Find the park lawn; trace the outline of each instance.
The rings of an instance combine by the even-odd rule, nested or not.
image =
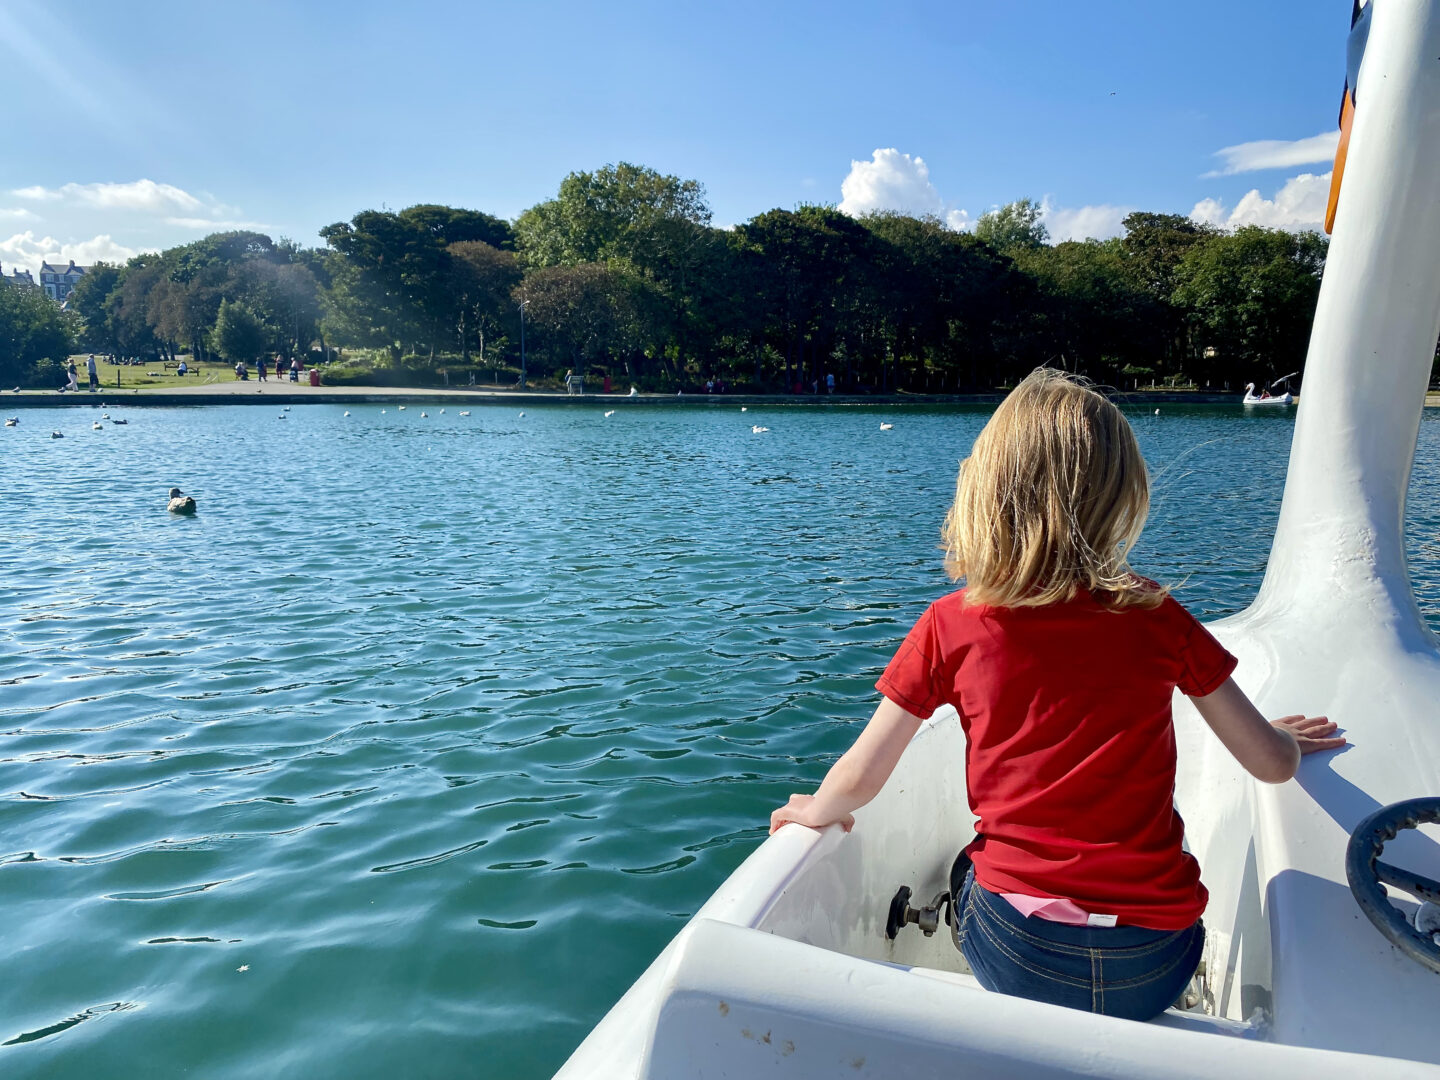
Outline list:
[[[233,365],[223,362],[194,363],[188,356],[181,356],[191,370],[184,376],[177,376],[174,368],[155,362],[132,366],[116,365],[97,359],[97,372],[102,390],[111,389],[119,388],[127,390],[150,388],[168,390],[178,386],[191,387],[235,380]],[[76,362],[78,382],[83,393],[88,387],[86,364],[88,353],[71,357]],[[257,377],[252,365],[250,376],[252,382]]]

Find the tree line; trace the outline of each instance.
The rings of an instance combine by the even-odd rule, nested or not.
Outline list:
[[[319,230],[325,246],[309,248],[253,232],[226,232],[116,266],[98,265],[77,284],[64,313],[15,289],[0,289],[0,382],[36,380],[69,348],[170,360],[180,353],[232,362],[269,356],[331,359],[347,350],[373,369],[397,368],[423,379],[469,372],[544,380],[572,372],[660,390],[695,389],[708,380],[753,391],[807,391],[832,376],[841,392],[966,392],[1005,386],[1039,364],[1059,365],[1119,388],[1177,379],[1215,388],[1266,381],[1302,366],[1328,242],[1316,233],[1246,227],[1227,232],[1171,214],[1131,213],[1119,238],[1050,244],[1038,205],[1027,198],[981,216],[971,233],[950,230],[938,218],[885,212],[854,218],[822,204],[770,210],[732,228],[716,228],[701,184],[623,163],[565,177],[556,195],[509,221],[479,211],[433,205],[363,212]]]

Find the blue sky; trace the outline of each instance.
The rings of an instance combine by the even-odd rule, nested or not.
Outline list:
[[[962,229],[987,209],[1025,195],[1045,202],[1055,238],[1113,235],[1130,208],[1189,214],[1220,224],[1315,225],[1322,213],[1344,67],[1350,0],[1267,0],[1265,4],[1139,2],[853,3],[448,3],[116,2],[42,7],[0,2],[0,265],[37,267],[40,258],[115,259],[241,225],[319,245],[316,229],[365,209],[439,201],[510,217],[554,194],[564,174],[624,159],[704,183],[717,225],[803,202],[935,212]]]

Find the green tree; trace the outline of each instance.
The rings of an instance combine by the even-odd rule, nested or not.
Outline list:
[[[461,241],[448,246],[452,280],[451,286],[457,318],[456,333],[461,346],[463,359],[468,362],[472,344],[479,346],[483,363],[487,334],[493,341],[507,330],[515,318],[515,307],[510,296],[522,277],[515,253],[502,250],[482,241]]]
[[[637,374],[633,365],[645,336],[645,323],[654,303],[653,291],[644,278],[627,269],[600,263],[591,263],[574,266],[543,267],[528,274],[516,294],[527,303],[526,318],[550,352],[555,368],[568,367],[583,375],[588,365],[619,361],[630,376]]]
[[[265,353],[272,332],[251,309],[242,303],[222,301],[212,335],[213,347],[226,361],[252,363]]]
[[[68,297],[68,308],[80,317],[80,345],[86,349],[110,353],[117,351],[115,335],[107,320],[106,303],[111,294],[118,288],[123,268],[99,261],[78,281]]]
[[[643,270],[653,270],[675,260],[677,248],[683,250],[693,239],[681,225],[708,226],[711,218],[703,187],[696,181],[661,174],[646,167],[621,162],[593,172],[571,172],[561,183],[557,197],[526,210],[515,223],[516,243],[525,264],[530,267],[581,264],[623,258]]]
[[[1031,199],[1023,198],[983,214],[976,222],[974,234],[996,250],[1006,254],[1038,249],[1048,241],[1048,231],[1041,220],[1042,206]]]
[[[1122,384],[1125,370],[1143,367],[1165,348],[1164,319],[1168,305],[1157,300],[1134,280],[1120,239],[1103,241],[1065,242],[1021,255],[1016,262],[1037,284],[1036,331],[1045,361],[1113,385]]]
[[[479,242],[506,249],[513,244],[507,224],[482,212],[426,204],[401,211],[361,211],[348,222],[335,223],[321,230],[321,235],[340,257],[329,262],[331,278],[340,284],[328,304],[330,326],[339,334],[354,333],[364,343],[375,343],[379,337],[394,350],[414,349],[422,342],[429,346],[432,356],[439,345],[448,343],[459,321],[449,246],[456,243]]]
[[[1325,236],[1310,231],[1297,234],[1249,225],[1190,248],[1177,267],[1174,302],[1183,312],[1189,332],[1189,367],[1203,382],[1260,382],[1302,367],[1328,246]]]
[[[1150,368],[1155,375],[1177,374],[1187,361],[1184,314],[1173,302],[1180,264],[1189,251],[1222,234],[1215,227],[1196,222],[1181,215],[1133,212],[1124,219],[1125,234],[1121,243],[1129,276],[1151,299],[1157,346],[1150,361],[1140,366]]]
[[[16,385],[34,385],[36,381],[55,378],[58,373],[55,366],[63,362],[73,349],[77,319],[61,310],[40,288],[0,281],[0,382],[7,388]]]
[[[947,228],[938,218],[881,213],[864,217],[864,224],[893,250],[877,267],[887,280],[874,295],[885,305],[881,315],[891,371],[877,382],[881,385],[897,385],[897,379],[916,380],[934,389],[987,389],[1006,378],[999,368],[1016,335],[1015,323],[1033,298],[1025,290],[1028,281],[1016,272],[1012,261],[972,235]]]

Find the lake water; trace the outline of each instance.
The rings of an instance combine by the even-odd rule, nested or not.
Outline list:
[[[23,410],[19,427],[0,430],[0,638],[0,1074],[9,1077],[547,1077],[698,906],[763,838],[770,808],[815,784],[874,706],[873,682],[923,606],[947,589],[936,541],[956,469],[987,413],[940,408],[622,407],[608,420],[598,405],[517,408],[437,406],[270,407],[108,408],[130,424],[91,431],[98,409]],[[1131,416],[1156,479],[1153,515],[1135,562],[1206,618],[1239,610],[1254,595],[1268,551],[1294,423],[1288,416],[1168,407]],[[1440,424],[1427,413],[1409,516],[1412,567],[1427,619],[1440,624]],[[165,513],[165,491],[174,483],[199,499],[194,520]]]

